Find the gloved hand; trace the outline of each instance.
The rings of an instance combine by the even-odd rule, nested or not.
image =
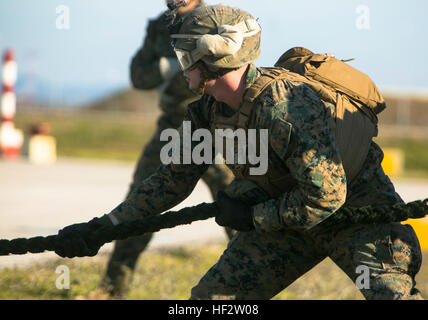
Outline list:
[[[63,257],[73,258],[74,257],[95,256],[98,252],[104,242],[100,240],[89,240],[89,236],[96,230],[104,226],[112,226],[113,224],[108,216],[106,215],[99,218],[95,218],[86,223],[81,223],[70,225],[59,231],[57,236],[58,242],[55,252],[60,256]]]
[[[240,231],[250,231],[254,229],[253,218],[251,213],[250,206],[241,201],[234,199],[230,198],[224,191],[218,191],[216,202],[218,206],[220,211],[215,220],[220,226],[229,227],[235,230]]]

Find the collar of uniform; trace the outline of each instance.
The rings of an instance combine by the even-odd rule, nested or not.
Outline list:
[[[238,110],[241,108],[244,100],[245,95],[247,91],[256,81],[261,75],[261,73],[257,68],[257,67],[250,63],[248,68],[245,85],[244,92],[241,103]],[[229,117],[233,116],[237,111],[226,104],[224,103],[218,103],[218,108],[220,109],[224,116]]]
[[[250,88],[260,76],[261,74],[259,70],[257,69],[255,65],[251,64],[250,64],[248,68],[247,76],[246,79],[245,88],[244,92],[246,92],[248,88]]]

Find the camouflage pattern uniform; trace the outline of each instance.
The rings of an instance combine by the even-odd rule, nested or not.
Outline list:
[[[270,299],[328,256],[354,281],[359,275],[356,271],[358,266],[367,266],[370,272],[370,288],[360,290],[367,299],[421,299],[421,295],[415,287],[415,277],[421,265],[421,251],[416,235],[410,226],[397,223],[347,226],[330,224],[328,217],[342,206],[359,206],[402,202],[389,179],[384,173],[381,166],[383,154],[379,147],[372,141],[367,159],[357,177],[351,182],[347,181],[331,125],[335,106],[321,101],[309,87],[301,83],[282,79],[275,81],[253,102],[255,115],[249,127],[259,129],[269,129],[269,170],[273,167],[280,167],[288,171],[296,182],[291,188],[275,197],[266,197],[266,190],[260,189],[250,195],[254,202],[264,198],[262,202],[251,207],[255,230],[250,232],[237,232],[218,261],[191,291],[191,299],[235,298],[240,299]],[[108,214],[120,221],[132,220],[149,215],[158,214],[182,201],[190,194],[199,179],[208,169],[208,165],[172,164],[159,167],[157,171],[134,190],[130,197]],[[213,109],[222,110],[224,117],[233,117],[234,111],[225,104],[217,102],[210,96],[206,95],[188,106],[185,119],[191,122],[193,131],[199,128],[211,128],[213,124]],[[251,64],[247,72],[246,89],[250,88],[264,71]],[[286,123],[289,130],[276,130],[277,123]],[[272,134],[273,130],[281,134]],[[231,164],[231,170],[237,169]]]
[[[160,98],[160,106],[162,113],[159,119],[156,131],[151,139],[144,149],[137,163],[129,193],[142,181],[151,175],[160,164],[160,152],[165,143],[160,140],[160,135],[163,130],[169,128],[177,128],[182,123],[188,103],[197,99],[196,95],[189,90],[186,82],[181,72],[176,72],[172,79],[166,80],[162,77],[159,66],[160,57],[177,59],[171,45],[171,41],[163,13],[156,19],[149,22],[144,43],[132,60],[130,68],[132,85],[137,89],[145,90],[159,88]],[[139,237],[115,242],[114,250],[110,259],[102,285],[114,295],[123,295],[126,291],[138,258],[147,246],[153,234],[146,234]],[[233,179],[233,174],[225,165],[213,165],[207,171],[202,178],[209,188],[213,197],[216,195],[217,191],[224,189]],[[226,228],[227,237],[231,238],[233,233],[232,229]]]

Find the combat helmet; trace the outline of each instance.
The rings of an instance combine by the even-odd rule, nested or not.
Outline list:
[[[198,62],[202,62],[207,66],[215,67],[224,70],[233,70],[255,61],[260,56],[260,39],[261,29],[257,21],[248,13],[237,8],[223,5],[216,5],[212,6],[203,6],[199,7],[186,16],[185,18],[171,35],[172,43],[182,70],[186,70],[195,66]]]

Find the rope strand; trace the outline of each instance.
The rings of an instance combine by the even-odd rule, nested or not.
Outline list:
[[[173,211],[167,212],[161,215],[147,217],[139,220],[122,223],[116,226],[109,226],[102,227],[86,237],[90,241],[95,241],[106,243],[116,240],[121,240],[146,233],[153,233],[168,228],[173,228],[180,225],[190,224],[195,221],[205,220],[216,216],[219,210],[217,204],[215,203],[202,203],[196,206],[184,208],[178,211]],[[345,224],[349,225],[354,224],[372,224],[379,223],[400,222],[410,219],[417,219],[425,217],[428,213],[428,197],[427,199],[415,201],[406,204],[402,203],[386,206],[370,206],[358,208],[341,208],[328,219],[332,223]],[[0,256],[12,254],[40,253],[46,251],[54,251],[58,240],[56,235],[51,235],[46,237],[20,238],[9,240],[4,239],[0,240]]]

